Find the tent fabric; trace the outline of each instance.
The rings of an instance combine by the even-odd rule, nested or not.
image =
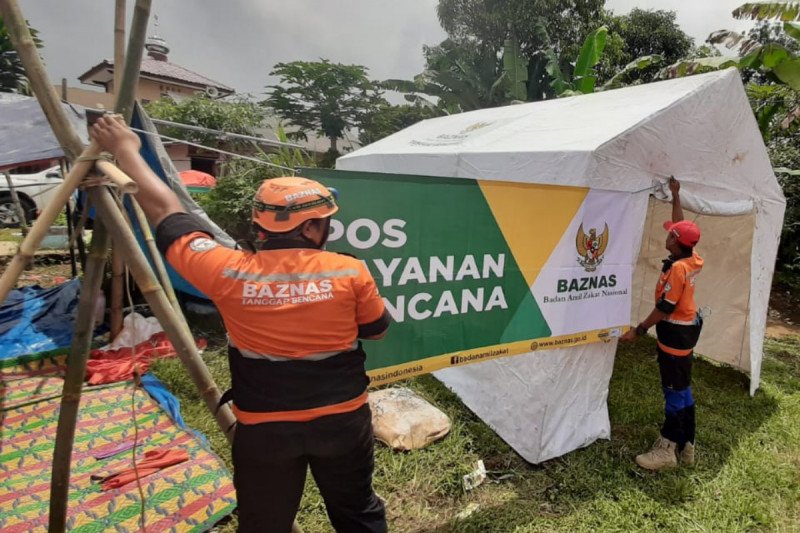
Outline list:
[[[749,343],[748,303],[751,281],[748,267],[753,246],[754,216],[752,212],[736,216],[709,216],[686,212],[687,218],[696,222],[704,234],[696,248],[698,254],[705,258],[724,258],[724,260],[706,260],[697,284],[695,298],[705,315],[704,326],[696,351],[702,354],[714,354],[714,360],[736,367],[748,373],[752,369],[748,350],[744,349]],[[666,256],[665,244],[666,234],[661,223],[671,218],[671,204],[650,198],[645,225],[646,229],[633,281],[633,317],[645,317],[653,307],[653,291],[659,275],[662,261]]]
[[[176,193],[184,209],[202,219],[214,235],[216,240],[226,247],[235,247],[235,241],[213,222],[203,210],[195,202],[182,182],[177,171],[158,137],[158,130],[137,101],[131,121],[131,125],[136,128],[148,132],[149,134],[138,133],[142,143],[141,154],[153,171]],[[175,290],[203,299],[208,300],[207,296],[193,286],[175,271],[169,263],[163,259],[169,276]],[[125,205],[129,213],[138,242],[148,258],[152,262],[149,251],[129,200]],[[156,228],[150,228],[154,233]]]
[[[179,172],[179,176],[184,186],[191,192],[202,192],[214,188],[216,185],[216,178],[213,176],[207,173],[195,170],[187,170]]]
[[[0,147],[0,171],[12,168],[27,163],[62,158],[64,153],[54,134],[38,102],[35,98],[10,93],[0,93]],[[62,103],[66,114],[82,141],[88,144],[88,134],[85,124],[85,107]]]
[[[751,221],[752,239],[745,236],[734,247],[743,249],[746,256],[737,265],[727,260],[728,246],[708,246],[729,236],[729,225],[709,223],[703,234],[707,265],[719,264],[726,275],[738,268],[749,283],[712,287],[722,290],[702,340],[703,354],[750,372],[752,394],[758,389],[769,293],[786,202],[776,179],[737,70],[733,69],[575,97],[489,109],[426,120],[338,159],[336,169],[560,185],[629,192],[636,196],[636,208],[646,222],[650,195],[666,198],[664,186],[671,175],[681,180],[686,207],[706,217],[745,218]],[[614,343],[590,345],[546,354],[531,354],[437,372],[436,376],[455,391],[463,401],[529,461],[540,462],[608,436],[608,416],[605,408],[608,380],[615,350]],[[733,354],[730,343],[710,334],[723,316],[738,321],[736,328],[746,333]],[[654,219],[643,224],[632,245],[638,254],[643,244],[663,238],[663,231]],[[638,298],[632,300],[633,319],[643,319]],[[742,294],[749,300],[742,311],[732,312]],[[520,379],[508,381],[508,375],[518,375],[534,381],[535,387]],[[710,277],[701,275],[700,286]]]
[[[52,288],[45,289],[35,285],[13,290],[9,294],[7,298],[0,307],[0,366],[6,366],[15,362],[25,355],[67,350],[72,341],[80,289],[80,281],[75,279]]]

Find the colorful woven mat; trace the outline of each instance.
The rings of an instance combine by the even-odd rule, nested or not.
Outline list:
[[[0,377],[0,532],[9,533],[46,530],[49,511],[49,494],[52,459],[60,402],[61,378],[45,373],[27,377],[18,377],[25,372],[19,370]],[[141,480],[145,498],[146,531],[151,532],[198,532],[207,530],[235,509],[235,494],[230,475],[223,463],[214,453],[204,448],[196,436],[178,427],[141,388],[135,392],[135,413],[138,426],[138,456],[151,449],[185,449],[189,455],[189,461],[166,468]],[[131,450],[99,461],[92,456],[93,450],[133,440],[134,436],[132,413],[132,382],[85,388],[82,396],[74,443],[69,495],[68,532],[140,531],[141,501],[136,481],[114,490],[102,491],[99,484],[90,479],[91,475],[117,471],[132,467]]]

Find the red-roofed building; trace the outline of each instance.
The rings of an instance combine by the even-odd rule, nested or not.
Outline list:
[[[136,96],[143,104],[167,95],[177,100],[194,95],[204,93],[213,98],[228,96],[234,93],[234,89],[183,67],[168,61],[169,49],[163,39],[152,35],[146,43],[147,56],[142,59],[139,83]],[[106,93],[114,93],[114,61],[106,59],[79,76],[79,80],[85,84],[103,87]]]
[[[168,61],[169,49],[163,39],[157,36],[152,36],[147,39],[145,46],[147,54],[142,58],[136,97],[143,104],[166,97],[178,100],[200,94],[204,94],[211,98],[221,98],[235,93],[233,88],[201,75],[186,68]],[[75,88],[67,88],[66,101],[88,107],[112,109],[114,100],[114,61],[106,59],[94,66],[78,77],[83,84],[102,88],[104,92]],[[216,167],[219,157],[217,153],[178,143],[164,143],[168,153],[179,172],[192,169],[216,175]]]

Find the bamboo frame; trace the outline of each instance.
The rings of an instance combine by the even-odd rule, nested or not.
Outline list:
[[[230,435],[230,429],[235,420],[229,408],[217,409],[221,394],[198,352],[193,338],[186,325],[174,311],[165,293],[138,244],[132,232],[128,231],[111,231],[114,247],[119,250],[140,290],[175,347],[179,357],[186,367],[200,394],[210,411],[214,413],[218,423],[226,435]],[[89,194],[100,218],[111,228],[127,228],[123,215],[107,191],[102,189],[92,189]]]
[[[82,285],[76,334],[65,382],[54,454],[50,499],[49,533],[65,531],[72,446],[93,323],[94,305],[102,278],[109,233],[128,264],[135,279],[172,343],[204,400],[228,440],[232,442],[235,419],[227,404],[217,408],[221,394],[197,350],[187,324],[174,311],[119,209],[106,188],[93,188],[88,194],[99,214],[92,242],[92,253]],[[52,222],[60,209],[55,207],[65,205],[76,186],[80,183],[92,167],[94,157],[100,153],[95,143],[91,143],[78,160],[82,145],[66,116],[56,94],[45,73],[44,68],[16,0],[0,0],[0,12],[12,41],[26,69],[33,90],[67,156],[75,160],[75,164],[51,203],[34,226],[9,267],[0,279],[0,303],[20,276],[12,267],[28,254],[32,254],[41,242],[42,233]],[[128,123],[132,113],[151,0],[137,0],[134,12],[124,74],[117,98],[116,111],[123,114]],[[295,521],[291,530],[301,532]]]

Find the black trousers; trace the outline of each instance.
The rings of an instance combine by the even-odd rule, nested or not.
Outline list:
[[[238,531],[246,533],[288,533],[300,503],[309,466],[323,498],[331,523],[337,532],[370,533],[387,531],[384,506],[372,489],[372,476],[374,465],[374,440],[369,405],[365,405],[353,412],[327,416],[307,422],[277,422],[237,426],[233,447],[234,483],[237,492],[239,524]]]
[[[661,430],[661,436],[676,443],[681,451],[687,442],[694,443],[695,439],[695,402],[692,395],[691,382],[691,375],[693,359],[693,354],[682,356],[673,356],[657,347],[659,369],[665,402],[665,420]]]

